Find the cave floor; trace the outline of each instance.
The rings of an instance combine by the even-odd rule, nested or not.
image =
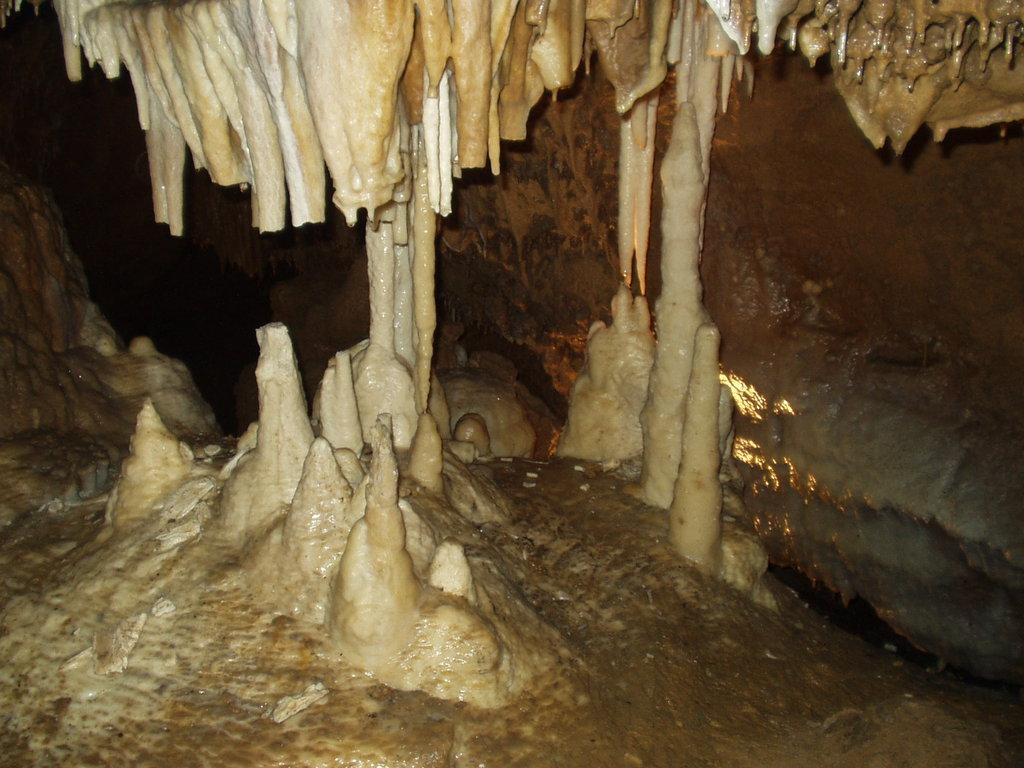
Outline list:
[[[1024,709],[1019,698],[1003,690],[975,687],[910,664],[833,627],[784,587],[769,585],[781,609],[776,614],[681,564],[667,546],[665,517],[622,493],[627,479],[588,463],[513,461],[477,466],[514,501],[512,523],[477,527],[478,545],[493,552],[525,601],[564,639],[558,666],[510,704],[493,711],[386,688],[323,648],[314,628],[262,610],[249,596],[232,556],[207,543],[166,559],[104,550],[102,503],[20,517],[0,537],[0,765],[265,766],[762,766],[1018,766],[1024,763]],[[85,646],[83,630],[102,626],[156,595],[171,595],[178,609],[169,616],[150,618],[123,674],[101,677],[66,662]],[[277,700],[322,680],[330,693],[307,710],[279,725],[266,717]],[[114,573],[116,584],[94,589],[101,573]]]

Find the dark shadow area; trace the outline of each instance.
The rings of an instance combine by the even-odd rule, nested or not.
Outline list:
[[[916,647],[881,618],[870,603],[858,596],[848,602],[840,595],[796,569],[770,563],[769,571],[775,578],[798,595],[811,609],[842,630],[858,637],[872,646],[882,649],[907,662],[924,668],[933,673],[948,675],[963,683],[988,689],[1014,694],[1021,693],[1021,686],[1006,682],[978,677],[961,668],[946,664],[936,656]]]

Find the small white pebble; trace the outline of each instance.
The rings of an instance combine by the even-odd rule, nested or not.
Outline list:
[[[525,488],[532,488],[536,487],[536,483],[530,482],[523,482],[522,487]]]
[[[579,489],[584,492],[588,492],[590,489],[590,485],[588,484],[583,484],[579,486]]]
[[[60,670],[63,671],[77,668],[93,658],[93,648],[89,646],[64,661],[60,666]]]
[[[764,652],[764,654],[767,658],[775,660],[778,660],[779,658],[766,649]]]
[[[301,694],[282,697],[277,703],[270,716],[276,723],[281,723],[308,708],[313,704],[327,696],[329,690],[320,682],[309,685]]]
[[[539,476],[537,473],[533,472],[526,472],[526,477],[531,478],[538,478]]]
[[[161,617],[169,615],[175,612],[176,608],[175,604],[166,598],[160,597],[154,604],[151,610],[151,615],[155,617]]]
[[[896,645],[892,643],[887,642],[883,644],[883,649],[891,653],[896,653],[898,649]]]
[[[585,471],[583,466],[579,465],[574,465],[574,470],[578,472],[583,472]]]
[[[218,455],[223,451],[222,447],[216,444],[208,444],[203,449],[204,454],[208,457],[213,457]]]

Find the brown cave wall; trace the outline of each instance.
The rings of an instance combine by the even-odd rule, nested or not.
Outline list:
[[[861,594],[894,627],[939,656],[983,676],[1024,679],[1024,533],[1024,424],[1019,405],[1024,379],[1024,260],[1014,207],[1024,162],[1018,139],[1000,140],[998,129],[956,136],[946,145],[934,145],[926,133],[919,135],[901,158],[874,152],[860,136],[826,77],[818,77],[794,61],[771,60],[762,66],[759,96],[721,119],[716,139],[703,270],[709,309],[723,331],[723,368],[738,374],[765,398],[765,408],[737,419],[738,459],[745,478],[747,510],[777,562],[792,563],[849,598]]]
[[[596,72],[589,78],[582,76],[574,88],[557,102],[543,101],[531,119],[527,141],[503,144],[501,176],[494,178],[481,172],[468,173],[456,190],[455,211],[442,225],[439,276],[444,314],[467,327],[468,334],[505,339],[507,357],[539,360],[556,396],[565,399],[582,360],[588,328],[615,292],[618,130],[613,113],[613,91],[607,80]]]

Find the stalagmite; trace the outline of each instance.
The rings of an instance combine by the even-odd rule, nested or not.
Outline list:
[[[432,414],[425,412],[420,414],[416,431],[411,448],[408,475],[425,488],[435,493],[441,493],[444,489],[442,473],[443,466],[442,441],[436,422]]]
[[[398,496],[398,472],[386,416],[374,425],[371,438],[373,457],[367,483],[365,515],[352,528],[341,561],[328,619],[328,628],[347,661],[362,667],[386,684],[401,690],[422,690],[440,698],[464,700],[486,708],[504,703],[514,682],[508,675],[507,647],[491,621],[478,611],[473,577],[461,545],[449,540],[438,547],[410,506],[404,515]],[[427,579],[426,586],[419,579],[411,552],[419,552]],[[525,673],[529,668],[529,656],[519,660]],[[489,602],[486,608],[494,618],[493,608]]]
[[[480,415],[470,412],[460,417],[453,430],[453,439],[458,442],[471,444],[474,448],[476,456],[491,456],[491,440],[486,423]]]
[[[453,540],[446,540],[438,546],[430,567],[428,580],[431,586],[443,592],[466,599],[472,604],[476,602],[471,571],[463,547]]]
[[[350,449],[346,448],[341,448],[334,451],[335,458],[346,480],[352,488],[358,488],[362,484],[365,474],[365,468],[357,454]]]
[[[312,444],[303,464],[302,475],[285,517],[255,545],[245,564],[251,586],[262,599],[283,614],[302,618],[315,625],[323,624],[335,574],[351,528],[362,512],[360,505],[353,502],[353,491],[339,467],[330,444],[324,438],[317,438]]]
[[[282,324],[272,323],[257,330],[260,353],[256,374],[259,397],[259,424],[256,447],[242,458],[225,484],[222,499],[222,522],[226,535],[239,543],[269,525],[292,500],[302,474],[304,463],[314,438],[307,414],[305,398],[288,331]]]
[[[291,547],[301,568],[309,572],[325,569],[322,557],[340,557],[340,547],[331,555],[333,548],[322,546],[321,538],[337,534],[343,543],[354,520],[345,520],[345,510],[353,492],[336,459],[331,445],[324,438],[316,438],[311,445],[303,466],[303,472],[291,503],[291,508],[284,525],[284,539],[286,546]]]
[[[502,457],[516,456],[531,457],[535,446],[536,432],[531,424],[525,407],[516,395],[514,383],[501,380],[478,370],[466,368],[445,372],[442,379],[450,411],[450,421],[454,431],[458,432],[457,426],[468,413],[484,425],[489,436],[486,442],[492,455]]]
[[[190,450],[167,430],[151,402],[148,398],[139,413],[131,442],[130,455],[124,462],[120,478],[111,495],[107,507],[107,520],[117,529],[122,529],[143,518],[157,501],[179,485],[188,475],[192,462]]]
[[[714,324],[706,323],[697,329],[690,375],[682,437],[682,457],[670,511],[670,538],[677,552],[708,573],[716,575],[721,555],[721,525],[722,491],[719,479],[720,454],[718,421],[720,389],[718,366],[719,334]]]
[[[313,421],[319,425],[320,434],[327,439],[334,449],[348,449],[357,455],[361,452],[363,444],[363,434],[353,381],[350,355],[347,350],[335,354],[327,366],[313,404]]]
[[[646,296],[633,297],[626,285],[621,285],[612,303],[612,326],[597,321],[591,328],[588,340],[586,364],[574,384],[570,399],[569,415],[558,446],[558,455],[600,461],[627,459],[639,455],[643,447],[640,415],[647,397],[648,383],[655,348]]]
[[[369,439],[373,453],[366,494],[366,513],[351,530],[341,563],[338,582],[329,616],[331,630],[347,659],[365,668],[374,669],[386,664],[412,637],[418,613],[417,608],[421,587],[414,573],[412,561],[405,547],[406,530],[398,503],[398,468],[392,445],[389,420],[383,416],[371,427]]]

